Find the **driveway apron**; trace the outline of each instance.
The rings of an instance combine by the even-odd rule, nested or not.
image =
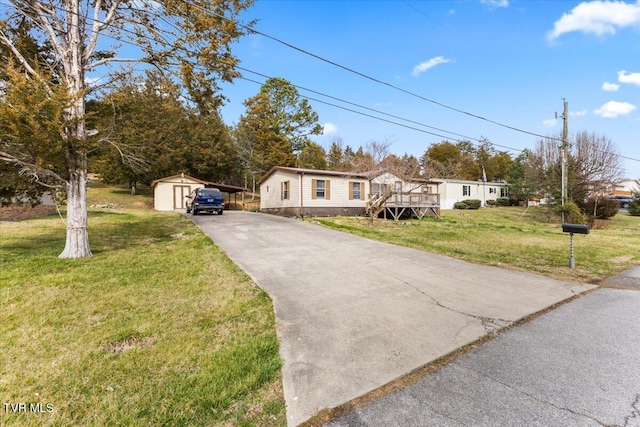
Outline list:
[[[513,322],[587,290],[593,286],[559,281],[532,274],[473,264],[434,254],[370,240],[332,230],[304,221],[250,212],[228,211],[223,216],[213,215],[192,217],[197,226],[228,254],[273,299],[283,367],[282,374],[289,426],[299,425],[323,409],[335,407],[362,395]]]

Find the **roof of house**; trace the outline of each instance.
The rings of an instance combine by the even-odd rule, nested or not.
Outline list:
[[[184,174],[180,174],[158,179],[151,182],[151,186],[154,187],[158,184],[162,182],[175,182],[176,179],[187,179],[194,182],[202,184],[206,187],[211,187],[218,188],[220,191],[228,193],[236,193],[245,191],[249,191],[249,189],[242,187],[224,184],[216,183],[192,177],[188,175]]]
[[[347,172],[326,170],[322,170],[299,168],[278,166],[274,166],[263,176],[259,182],[261,184],[270,176],[277,171],[288,172],[292,174],[298,174],[302,175],[307,174],[314,175],[327,176],[346,177],[348,178],[371,179],[381,175],[387,172],[394,173],[385,169],[380,169],[372,171],[362,172]],[[428,181],[417,178],[412,178],[407,181],[419,181],[417,182]]]
[[[437,184],[444,183],[448,183],[469,184],[484,184],[481,180],[474,181],[470,180],[454,179],[442,178],[433,178],[428,181]],[[507,185],[507,182],[484,182],[485,185]]]

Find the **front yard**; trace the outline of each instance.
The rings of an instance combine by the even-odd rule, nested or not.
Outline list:
[[[65,226],[57,215],[39,219],[1,224],[0,257],[0,395],[3,403],[0,425],[39,426],[44,425],[67,426],[145,425],[188,426],[280,426],[286,424],[280,372],[281,368],[271,300],[186,218],[173,214],[162,214],[143,209],[92,210],[89,217],[92,258],[74,261],[57,259],[64,244]]]
[[[569,234],[563,233],[557,217],[547,215],[547,208],[500,207],[475,210],[443,210],[440,218],[426,217],[421,221],[413,220],[395,221],[376,219],[372,228],[367,219],[351,217],[317,218],[312,219],[325,226],[369,238],[437,253],[473,262],[538,273],[556,278],[582,282],[596,282],[640,263],[640,217],[633,217],[626,213],[620,213],[610,220],[598,222],[597,228],[588,235],[574,235],[576,270],[568,268],[569,250]]]

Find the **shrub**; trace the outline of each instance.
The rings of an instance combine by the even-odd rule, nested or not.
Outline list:
[[[478,209],[480,208],[482,204],[481,200],[475,199],[470,199],[454,203],[454,209]]]
[[[498,206],[498,204],[497,200],[487,200],[486,203],[487,206],[492,206],[490,207]]]
[[[465,200],[464,203],[467,204],[469,210],[470,209],[478,209],[481,207],[482,203],[482,201],[477,199],[468,199],[470,200]]]
[[[629,214],[633,216],[640,216],[640,192],[636,193],[634,193],[634,197],[631,201],[628,210]]]
[[[568,200],[564,206],[560,205],[556,206],[555,211],[558,215],[565,214],[565,222],[569,223],[582,224],[586,224],[587,220],[584,214],[580,209],[574,201]]]
[[[597,200],[597,206],[595,200],[590,199],[586,202],[584,206],[584,210],[586,215],[598,219],[607,219],[611,218],[617,214],[619,210],[619,201],[612,199],[607,199],[603,199]],[[594,213],[594,206],[595,208],[595,216]]]
[[[511,200],[510,199],[505,197],[501,197],[496,200],[497,205],[500,206],[511,206],[512,204]]]

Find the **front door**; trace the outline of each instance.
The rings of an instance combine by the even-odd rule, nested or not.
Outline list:
[[[185,209],[185,196],[189,195],[191,186],[186,185],[173,185],[173,201],[174,209]]]

